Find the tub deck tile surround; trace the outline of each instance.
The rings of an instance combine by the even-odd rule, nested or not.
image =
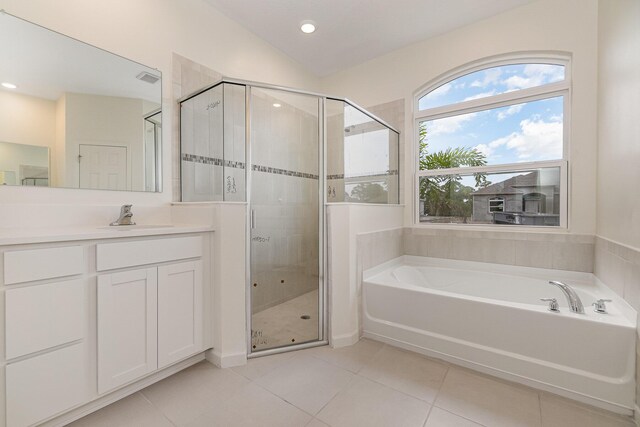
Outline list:
[[[205,361],[71,424],[75,426],[214,426],[308,426],[312,427],[405,426],[428,427],[457,426],[525,426],[628,427],[634,425],[630,418],[616,415],[553,395],[484,375],[440,361],[373,341],[363,339],[353,346],[334,349],[323,347],[249,360],[247,366],[225,369],[217,368]]]
[[[404,227],[403,232],[403,255],[410,255],[524,266],[587,272],[593,272],[595,240],[594,236],[557,233],[543,233],[521,232],[505,230],[489,231],[444,229],[421,227]]]
[[[595,242],[595,252],[594,273],[597,277],[610,286],[630,304],[636,311],[640,312],[640,251],[628,246],[623,245],[599,236],[597,236]],[[640,401],[640,328],[637,332],[636,369],[636,410]]]

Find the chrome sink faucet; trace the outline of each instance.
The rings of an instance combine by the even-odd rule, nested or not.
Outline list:
[[[136,223],[132,220],[133,214],[131,211],[132,205],[128,204],[121,207],[120,215],[118,219],[110,224],[110,226],[136,225],[134,224]]]
[[[584,314],[584,308],[582,303],[578,295],[573,288],[570,287],[570,286],[558,281],[549,281],[549,284],[559,287],[564,294],[568,302],[571,311],[575,313]]]

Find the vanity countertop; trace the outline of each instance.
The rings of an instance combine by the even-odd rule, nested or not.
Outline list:
[[[215,231],[211,225],[199,224],[191,224],[151,225],[140,224],[133,226],[121,226],[115,227],[95,225],[56,227],[10,228],[0,228],[0,245],[12,245],[70,241],[108,239],[132,237],[139,237]]]

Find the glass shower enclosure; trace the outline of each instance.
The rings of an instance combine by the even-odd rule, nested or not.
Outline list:
[[[375,203],[398,203],[398,133],[369,114],[345,101],[287,88],[229,79],[224,80],[180,100],[181,166],[182,202],[224,201],[247,202],[247,312],[249,357],[327,343],[325,236],[325,204],[330,200]],[[331,180],[326,170],[336,170],[341,177]],[[342,187],[339,200],[334,189]],[[354,160],[345,166],[344,158]],[[329,122],[337,125],[328,131]],[[378,155],[362,154],[374,151]]]

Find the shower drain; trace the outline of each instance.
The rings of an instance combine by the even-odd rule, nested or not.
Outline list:
[[[302,315],[300,318],[304,320],[308,320],[312,317],[310,315],[304,314],[306,315]]]

